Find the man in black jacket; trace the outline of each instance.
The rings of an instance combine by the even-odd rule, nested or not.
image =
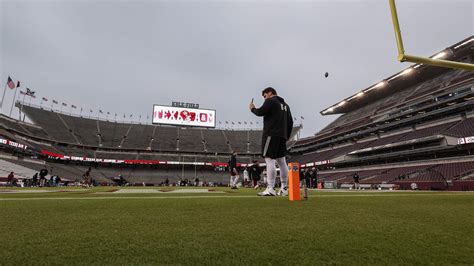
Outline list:
[[[253,188],[256,189],[259,187],[258,182],[261,178],[261,171],[259,165],[258,160],[254,160],[252,166],[251,164],[249,172],[250,178],[253,182]]]
[[[237,169],[237,162],[236,155],[237,157],[237,152],[233,151],[235,152],[233,152],[228,164],[229,166],[229,171],[231,176],[230,179],[230,183],[231,189],[237,189],[237,185],[239,177]]]
[[[40,171],[39,174],[40,177],[39,182],[40,182],[39,186],[42,187],[45,185],[46,181],[46,176],[48,175],[48,171],[45,165]]]
[[[274,189],[276,178],[276,167],[275,163],[277,163],[280,169],[281,188],[277,195],[288,196],[287,182],[288,180],[288,168],[285,157],[287,151],[286,146],[286,142],[289,138],[293,127],[293,119],[290,111],[290,107],[285,103],[284,99],[278,96],[276,91],[273,87],[268,87],[261,92],[265,100],[263,104],[260,108],[256,108],[252,101],[249,107],[252,113],[258,116],[263,116],[264,121],[264,125],[262,137],[262,155],[265,159],[267,171],[267,189],[257,195],[262,196],[274,196],[277,194]]]

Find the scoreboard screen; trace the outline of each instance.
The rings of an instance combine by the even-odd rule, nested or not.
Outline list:
[[[217,112],[214,110],[201,109],[187,108],[176,107],[157,105],[153,105],[153,118],[152,123],[155,124],[176,125],[179,126],[191,126],[213,128],[216,126],[215,113]]]

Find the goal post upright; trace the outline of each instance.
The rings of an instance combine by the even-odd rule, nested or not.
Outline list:
[[[465,70],[470,71],[474,71],[474,64],[465,63],[453,61],[424,57],[409,55],[405,54],[399,22],[398,16],[396,8],[395,0],[389,0],[389,4],[390,6],[392,19],[396,40],[398,52],[398,61],[403,62],[409,62],[430,65],[442,67],[452,68]]]

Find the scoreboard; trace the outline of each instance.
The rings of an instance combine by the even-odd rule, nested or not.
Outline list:
[[[216,110],[201,109],[187,108],[177,107],[158,105],[153,105],[153,116],[152,123],[155,124],[173,125],[180,126],[191,126],[213,128],[216,126]]]

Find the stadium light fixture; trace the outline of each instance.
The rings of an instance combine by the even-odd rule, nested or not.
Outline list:
[[[437,59],[445,57],[447,53],[443,51],[444,52],[441,52],[432,57],[433,59]]]
[[[424,64],[442,67],[452,68],[466,70],[470,71],[474,71],[474,64],[465,63],[453,61],[438,59],[416,56],[410,55],[406,55],[405,52],[401,35],[400,27],[396,7],[395,0],[389,0],[389,4],[390,6],[392,19],[396,40],[398,52],[398,60],[401,62],[423,63]],[[472,41],[472,37],[470,41]]]
[[[454,49],[458,49],[458,48],[467,44],[470,42],[474,41],[474,38],[472,38],[454,47]]]
[[[334,107],[330,107],[332,108],[329,108],[323,111],[322,113],[325,114],[331,113],[334,109]]]
[[[387,80],[387,81],[391,81],[401,76],[411,73],[413,70],[414,69],[410,67],[400,72]]]
[[[374,88],[379,88],[385,86],[386,84],[386,82],[382,81],[380,82],[374,86],[376,87]]]
[[[406,75],[412,72],[413,70],[413,68],[409,67],[411,68],[408,68],[401,72],[401,75]]]

